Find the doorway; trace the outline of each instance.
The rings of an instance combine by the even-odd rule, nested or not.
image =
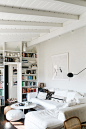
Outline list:
[[[9,69],[8,65],[5,65],[5,75],[4,73],[5,77],[5,103],[7,103],[7,99],[9,98],[9,82],[8,84],[9,80],[9,72],[8,74]]]

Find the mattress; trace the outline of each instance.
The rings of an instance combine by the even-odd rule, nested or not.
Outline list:
[[[41,100],[37,98],[32,98],[30,101],[30,102],[41,105],[42,106],[46,109],[53,109],[62,107],[64,104],[65,103],[60,103],[55,101],[47,100]]]

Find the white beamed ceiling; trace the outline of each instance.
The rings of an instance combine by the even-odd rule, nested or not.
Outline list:
[[[72,30],[73,23],[76,27],[77,22],[78,24],[78,25],[76,29],[82,27],[86,25],[84,24],[79,24],[79,22],[81,23],[82,19],[86,18],[86,14],[85,16],[86,10],[86,6],[85,8],[86,2],[85,0],[85,4],[82,3],[82,4],[80,3],[84,0],[74,0],[73,1],[68,3],[68,0],[66,0],[63,2],[64,0],[56,0],[58,1],[52,0],[0,0],[0,6],[2,9],[0,8],[0,21],[2,21],[2,23],[0,23],[0,41],[8,42],[9,41],[16,41],[20,39],[20,41],[28,41],[30,44],[31,45],[39,43],[49,39],[57,36],[63,34],[64,26],[66,30],[67,25],[69,27],[71,28],[68,30]],[[58,31],[57,35],[54,36],[55,31],[56,32]],[[31,14],[27,12],[32,9]],[[7,6],[9,10],[5,11],[5,10]],[[15,11],[16,8],[20,10],[20,12],[19,11]],[[10,21],[13,21],[13,24],[10,24],[11,23]],[[49,16],[44,14],[47,14],[48,12]],[[55,15],[52,15],[52,13],[55,13]],[[18,25],[17,22],[21,22]],[[21,24],[22,22],[26,22],[23,24]],[[67,33],[67,31],[64,31],[64,33]],[[52,33],[53,37],[48,35],[51,35]],[[35,13],[32,15],[33,11]],[[20,13],[21,11],[23,13]],[[49,22],[50,26],[48,24]],[[39,24],[41,25],[36,25]],[[12,38],[13,35],[13,40]],[[19,38],[14,38],[17,37]],[[79,1],[79,5],[78,3]],[[36,12],[37,10],[37,14]],[[9,20],[9,24],[8,23]],[[5,25],[4,23],[5,21]],[[28,21],[28,25],[27,23]],[[36,31],[37,29],[37,33]],[[60,34],[59,32],[60,30]],[[11,35],[11,39],[10,37]],[[35,36],[35,40],[34,38]],[[26,26],[25,24],[26,23]],[[73,28],[74,30],[74,27]],[[48,38],[45,38],[46,37]]]

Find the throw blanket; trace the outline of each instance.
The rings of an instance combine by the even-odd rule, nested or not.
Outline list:
[[[64,108],[60,110],[59,111],[58,119],[64,121],[69,118],[75,116],[79,117],[79,118],[81,122],[85,122],[86,120],[86,104],[80,104],[82,105],[78,105],[70,107]]]

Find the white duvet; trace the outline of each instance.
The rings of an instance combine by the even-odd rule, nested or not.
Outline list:
[[[37,98],[32,98],[30,101],[30,102],[41,105],[42,106],[46,109],[53,109],[61,107],[65,104],[63,103],[61,103],[49,100],[41,100]]]

